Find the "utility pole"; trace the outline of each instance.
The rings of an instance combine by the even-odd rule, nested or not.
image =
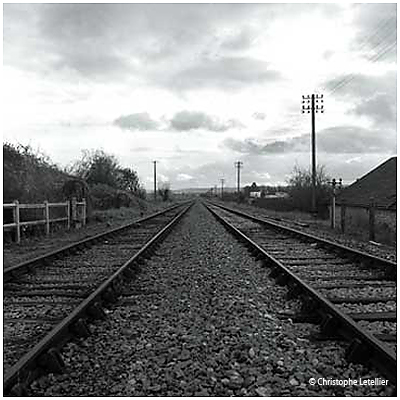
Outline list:
[[[237,168],[237,190],[239,196],[240,190],[240,170],[243,166],[243,162],[242,161],[238,161],[234,163],[235,168]]]
[[[154,167],[154,201],[158,200],[157,199],[156,184],[157,175],[156,168],[157,161],[153,161]]]
[[[339,179],[339,182],[334,178],[329,182],[332,186],[332,200],[331,223],[331,228],[334,229],[336,225],[336,185],[339,184],[339,189],[343,188],[342,187],[342,178]]]
[[[225,179],[223,178],[220,179],[221,183],[221,199],[223,199],[223,195],[224,183]]]
[[[312,170],[312,192],[311,209],[313,214],[315,215],[317,210],[316,209],[316,147],[315,124],[315,113],[321,112],[322,113],[324,112],[324,108],[322,104],[320,105],[318,104],[319,100],[323,104],[323,95],[311,94],[313,95],[302,96],[302,113],[306,112],[311,113],[311,146],[312,154],[311,158]]]

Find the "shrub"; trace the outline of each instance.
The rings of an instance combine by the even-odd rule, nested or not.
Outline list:
[[[296,209],[303,211],[311,211],[312,185],[312,175],[310,170],[301,169],[300,167],[295,166],[289,179],[289,193]],[[318,212],[324,214],[331,195],[331,190],[328,183],[329,179],[328,175],[326,174],[324,166],[318,166],[316,176],[316,201]]]
[[[91,193],[93,208],[98,209],[104,209],[125,207],[136,206],[138,201],[133,195],[128,192],[122,190],[116,189],[108,185],[104,184],[97,184],[91,186]]]
[[[58,201],[63,200],[62,186],[69,176],[62,171],[56,166],[50,162],[49,158],[37,151],[34,151],[30,146],[14,145],[7,143],[3,143],[3,202],[10,202],[16,200],[27,203],[34,202],[40,202],[44,200],[53,201]]]

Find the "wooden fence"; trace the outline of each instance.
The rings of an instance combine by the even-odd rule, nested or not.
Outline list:
[[[3,230],[15,230],[16,234],[15,239],[18,244],[21,240],[21,232],[25,226],[44,225],[46,235],[50,235],[50,224],[58,222],[66,222],[67,226],[67,230],[71,228],[71,224],[75,227],[79,224],[86,225],[86,202],[84,198],[80,203],[74,197],[72,200],[61,203],[50,203],[46,201],[42,204],[20,204],[18,200],[14,201],[13,203],[3,204],[3,222],[4,222],[4,209],[12,209],[12,222],[8,222],[3,225]],[[42,218],[33,220],[22,220],[20,211],[29,209],[34,210],[42,210]],[[55,218],[50,218],[51,209],[63,209],[65,214],[61,217]]]
[[[332,228],[340,227],[341,233],[346,233],[356,232],[371,241],[375,241],[378,235],[378,240],[389,244],[396,241],[397,225],[396,227],[397,215],[397,210],[377,205],[373,201],[368,205],[344,203],[334,203],[329,207],[331,223]]]

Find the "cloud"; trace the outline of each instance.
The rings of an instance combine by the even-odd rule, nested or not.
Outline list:
[[[267,116],[265,113],[260,112],[256,112],[252,114],[252,117],[257,120],[265,120]]]
[[[352,103],[351,108],[348,114],[353,114],[359,116],[365,116],[372,120],[375,126],[378,128],[383,125],[392,129],[396,129],[397,119],[397,73],[394,71],[389,71],[382,75],[378,76],[372,76],[364,74],[355,74],[350,76],[353,79],[341,87],[333,94],[339,96]],[[344,75],[326,82],[326,87],[332,88],[342,80],[349,77],[348,75]]]
[[[264,61],[249,57],[223,57],[213,58],[205,57],[198,60],[195,65],[179,71],[175,74],[166,78],[163,83],[170,87],[174,87],[182,90],[208,88],[239,89],[252,84],[260,84],[268,82],[274,82],[282,78],[279,72],[271,69],[268,63]]]
[[[183,173],[179,173],[176,178],[177,181],[181,181],[181,182],[193,180],[194,178],[194,177],[188,174]]]
[[[362,116],[366,116],[372,120],[376,126],[390,126],[394,129],[396,128],[397,116],[397,111],[396,98],[392,99],[385,94],[378,94],[373,97],[364,101],[360,102],[353,110],[354,114]]]
[[[391,153],[393,150],[393,143],[396,143],[396,136],[395,132],[375,129],[368,129],[357,126],[338,126],[336,127],[328,128],[321,131],[317,138],[317,145],[321,151],[338,154],[339,153],[345,154],[346,153]]]
[[[174,70],[158,63],[149,65],[149,61],[159,60],[169,62],[186,63],[187,57],[220,45],[214,40],[218,36],[223,43],[226,38],[225,29],[236,26],[246,15],[250,17],[260,10],[267,10],[269,7],[241,4],[104,4],[4,4],[4,60],[7,65],[13,65],[31,70],[33,64],[37,65],[37,70],[42,72],[75,73],[92,79],[111,80],[123,80],[132,79],[133,73],[143,78],[147,77],[150,69],[160,71],[160,76]],[[197,61],[200,65],[203,61],[200,56]]]
[[[232,34],[224,38],[221,44],[222,49],[234,51],[245,50],[252,46],[257,36],[256,32],[248,26],[238,31],[236,31]]]
[[[143,146],[141,147],[136,147],[130,148],[130,151],[135,153],[138,152],[148,152],[152,150],[152,148],[150,147]]]
[[[346,96],[351,97],[355,96],[361,98],[370,97],[374,96],[377,92],[391,94],[391,95],[396,94],[397,78],[397,73],[394,71],[390,71],[382,75],[378,76],[357,73],[353,74],[343,74],[325,81],[324,86],[325,87],[331,90],[341,82],[343,81],[343,84],[333,94],[334,96],[341,97]]]
[[[316,145],[319,152],[339,154],[358,153],[388,153],[393,151],[393,144],[396,140],[396,133],[388,131],[371,130],[355,126],[339,126],[325,129],[317,133]],[[230,149],[243,154],[266,155],[270,154],[299,153],[310,152],[310,135],[306,134],[283,141],[276,141],[266,144],[259,143],[253,139],[246,139],[242,141],[229,138],[223,141],[222,145]]]
[[[223,147],[225,147],[231,150],[244,154],[264,154],[265,145],[260,144],[260,143],[253,139],[238,140],[230,138],[226,138],[222,143]]]
[[[43,4],[4,4],[4,63],[48,76],[49,73],[60,74],[66,79],[75,81],[78,76],[90,81],[117,82],[135,81],[154,87],[164,87],[179,91],[201,88],[238,89],[246,87],[250,84],[260,84],[280,79],[280,72],[272,70],[266,59],[259,60],[246,55],[246,51],[254,47],[254,41],[269,31],[275,20],[318,10],[325,14],[333,5],[280,4],[88,4],[47,3]],[[242,57],[231,56],[242,53]]]
[[[166,132],[171,130],[178,131],[188,131],[200,129],[215,132],[223,132],[235,128],[243,128],[244,126],[241,122],[235,119],[231,119],[223,120],[215,116],[211,116],[203,112],[183,110],[174,114],[170,119],[163,117],[163,122],[167,124],[167,125],[160,129],[160,122],[153,119],[150,116],[147,112],[123,115],[114,120],[113,124],[125,130],[138,131],[152,131],[157,130]]]
[[[202,112],[190,111],[181,111],[175,114],[170,121],[170,128],[174,130],[181,131],[188,131],[198,129],[203,129],[216,132],[221,132],[226,131],[232,128],[238,127],[242,127],[242,125],[239,121],[232,119],[226,121],[222,121],[215,117]]]
[[[152,131],[156,130],[166,132],[171,130],[176,131],[188,131],[200,129],[215,132],[223,132],[235,128],[243,129],[244,125],[240,121],[233,119],[222,120],[216,116],[212,116],[200,111],[190,111],[185,110],[175,113],[171,118],[163,117],[161,118],[164,126],[161,128],[161,121],[153,120],[147,112],[123,115],[114,120],[113,124],[125,130],[138,131]],[[176,153],[180,153],[178,149]]]
[[[390,71],[380,76],[372,76],[361,74],[350,75],[351,79],[332,94],[336,97],[340,97],[352,104],[350,110],[346,113],[350,115],[364,116],[370,119],[374,124],[375,128],[379,129],[383,126],[396,131],[397,119],[397,73],[394,71]],[[332,89],[342,80],[349,77],[348,75],[344,75],[326,82],[326,87]]]
[[[141,131],[156,130],[158,127],[158,123],[152,119],[148,113],[135,113],[137,114],[123,115],[116,119],[113,123],[118,126],[122,129],[131,130],[137,130]]]
[[[397,35],[397,6],[395,3],[387,4],[359,4],[353,6],[354,12],[354,25],[356,29],[356,37],[353,45],[354,50],[358,51],[366,58],[370,60],[377,58],[377,61],[382,60],[396,60],[396,51],[389,51],[390,46],[395,46]],[[386,51],[388,51],[387,55],[383,56]],[[380,54],[383,57],[379,58]]]

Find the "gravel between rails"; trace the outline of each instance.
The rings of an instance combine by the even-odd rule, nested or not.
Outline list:
[[[344,345],[339,343],[312,341],[309,333],[317,328],[307,324],[292,324],[290,320],[280,320],[277,314],[285,305],[285,288],[277,286],[267,275],[266,270],[250,256],[200,204],[196,204],[174,232],[159,247],[156,254],[143,267],[139,275],[125,287],[124,294],[117,304],[108,310],[108,319],[91,324],[92,335],[84,340],[69,343],[62,352],[67,365],[67,373],[60,375],[48,375],[32,384],[28,394],[32,396],[156,396],[275,396],[390,395],[393,388],[382,386],[313,386],[308,383],[310,378],[352,379],[381,377],[379,373],[357,365],[347,364],[344,359]]]
[[[58,259],[53,260],[50,265],[41,266],[30,272],[23,273],[14,281],[6,282],[3,287],[5,301],[3,309],[4,317],[4,358],[7,369],[13,364],[34,345],[59,322],[73,310],[77,298],[84,299],[103,281],[135,254],[139,249],[177,214],[177,210],[168,211],[167,216],[157,216],[155,220],[147,221],[140,225],[120,233],[116,237],[104,239],[81,252]],[[76,299],[66,304],[57,302],[60,296],[68,296]],[[50,305],[41,303],[44,295],[48,296],[46,303],[53,301]],[[21,302],[20,298],[24,299],[30,296],[30,302]],[[37,329],[41,322],[45,324],[44,328]],[[15,345],[17,337],[19,346]]]

